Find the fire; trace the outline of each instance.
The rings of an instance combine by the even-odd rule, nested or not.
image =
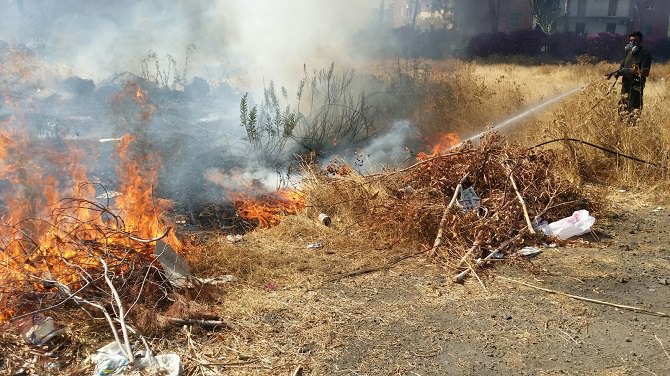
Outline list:
[[[243,194],[236,194],[235,205],[238,215],[250,221],[256,222],[260,228],[268,228],[278,225],[281,221],[281,217],[287,215],[296,214],[300,211],[305,208],[305,204],[304,197],[301,192],[293,190],[279,190],[270,194],[263,195],[256,198],[251,198],[247,197]]]
[[[267,189],[261,181],[253,178],[251,173],[236,169],[225,171],[218,169],[212,169],[206,172],[206,178],[212,183],[220,186],[227,192],[226,197],[227,201],[233,202],[237,215],[242,218],[253,223],[262,228],[267,228],[275,226],[281,222],[282,216],[296,214],[305,208],[305,201],[303,193],[297,190],[287,189],[280,189],[268,194]]]
[[[148,122],[157,108],[148,101],[148,93],[144,90],[141,87],[138,83],[130,81],[125,84],[122,90],[117,93],[113,98],[113,102],[118,105],[128,100],[140,107],[138,113],[139,119],[143,122]]]
[[[0,243],[0,322],[14,315],[21,302],[12,301],[12,291],[43,291],[54,286],[49,281],[55,281],[70,288],[76,287],[83,271],[101,268],[97,248],[109,253],[134,251],[140,254],[153,252],[153,245],[129,241],[128,233],[137,238],[154,238],[164,234],[167,227],[161,215],[171,206],[168,201],[154,198],[153,190],[161,163],[159,155],[146,151],[143,142],[130,135],[122,137],[116,149],[118,159],[117,172],[120,194],[108,208],[102,209],[96,198],[96,187],[89,176],[90,167],[84,161],[94,161],[96,152],[90,145],[75,141],[62,141],[63,145],[56,147],[30,136],[29,127],[21,115],[26,110],[12,100],[11,93],[1,92],[6,107],[11,107],[13,114],[0,122]],[[127,98],[138,105],[140,126],[145,127],[156,107],[148,102],[147,93],[136,84],[127,84],[114,98],[120,100]],[[172,231],[164,240],[177,251],[182,247]],[[119,271],[129,268],[119,256],[113,266]],[[0,71],[0,80],[6,72]]]
[[[461,142],[459,136],[454,133],[448,133],[440,135],[438,142],[432,147],[430,154],[427,154],[422,152],[418,153],[417,158],[421,160],[430,158],[441,154],[447,151],[456,146]]]

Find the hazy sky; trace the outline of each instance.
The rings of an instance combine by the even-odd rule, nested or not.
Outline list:
[[[231,74],[249,81],[290,79],[301,72],[303,64],[316,68],[325,67],[331,62],[345,61],[355,56],[350,44],[352,35],[371,22],[378,0],[186,0],[104,1],[100,0],[0,0],[0,9],[5,17],[0,25],[0,39],[10,43],[22,43],[38,50],[55,62],[62,62],[74,75],[99,80],[124,71],[139,72],[142,58],[150,51],[156,52],[160,59],[170,54],[182,65],[189,44],[196,47],[189,64],[191,76],[198,75],[214,81]]]

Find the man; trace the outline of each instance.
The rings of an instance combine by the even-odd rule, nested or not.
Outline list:
[[[617,71],[608,74],[608,79],[613,75],[617,77],[622,76],[622,82],[620,106],[620,113],[625,114],[632,115],[635,110],[641,111],[643,106],[643,93],[646,79],[649,75],[651,66],[651,56],[641,45],[643,37],[642,32],[636,31],[629,34],[629,42],[625,48],[626,54]]]

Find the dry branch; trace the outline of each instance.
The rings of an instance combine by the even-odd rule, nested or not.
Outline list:
[[[513,174],[510,170],[509,177],[510,181],[518,199],[521,205],[528,228],[529,234],[534,234],[536,233],[533,228],[531,220],[530,220],[526,204],[523,197],[519,191],[519,190],[513,176]]]
[[[559,291],[541,287],[537,286],[524,282],[501,276],[498,276],[498,278],[504,280],[526,286],[535,289],[553,294],[565,296],[574,299],[594,303],[613,307],[623,309],[630,310],[641,313],[648,314],[661,317],[670,317],[670,315],[666,313],[653,311],[643,308],[619,304],[609,302],[585,297],[571,294]]]

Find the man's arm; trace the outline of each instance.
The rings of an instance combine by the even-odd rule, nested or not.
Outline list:
[[[651,63],[651,56],[649,53],[645,51],[645,55],[642,59],[640,65],[640,70],[639,74],[643,77],[648,77],[650,73]]]

